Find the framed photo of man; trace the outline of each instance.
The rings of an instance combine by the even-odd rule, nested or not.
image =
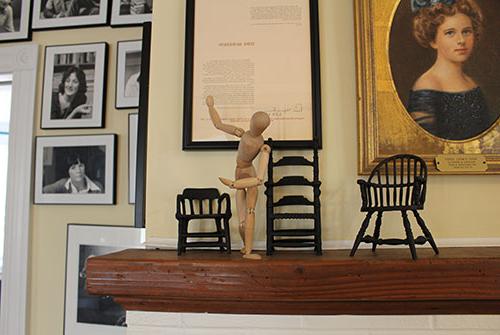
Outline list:
[[[115,151],[116,135],[110,134],[105,135],[59,136],[36,137],[36,148],[35,193],[34,200],[35,204],[115,204]]]
[[[31,0],[0,0],[0,42],[8,42],[26,40],[31,40],[31,30],[30,26],[31,12]]]
[[[112,0],[112,4],[111,23],[112,26],[121,26],[140,25],[144,23],[152,20],[153,0]]]
[[[137,108],[139,104],[140,83],[141,75],[142,40],[135,41],[118,41],[116,81],[116,98],[115,105],[117,109],[126,108]]]
[[[33,13],[32,26],[34,30],[57,29],[69,27],[74,28],[79,27],[105,25],[108,23],[108,13],[109,9],[108,0],[33,0]]]
[[[94,296],[87,293],[86,286],[87,262],[89,258],[99,256],[129,248],[143,248],[145,239],[145,229],[130,227],[91,225],[69,224],[67,230],[66,265],[65,305],[64,320],[64,335],[126,335],[126,311],[109,296]]]
[[[368,173],[383,158],[400,153],[412,153],[423,157],[428,163],[430,173],[493,174],[500,173],[500,70],[498,59],[500,52],[500,21],[496,18],[500,11],[500,2],[493,0],[377,0],[371,1],[355,0],[357,42],[359,137],[359,173]],[[482,171],[465,168],[453,171],[442,171],[435,158],[453,160],[464,155],[470,158],[477,157],[486,161],[487,169]]]
[[[42,103],[41,128],[96,128],[103,127],[104,97],[106,77],[107,51],[107,43],[54,46],[46,46]]]

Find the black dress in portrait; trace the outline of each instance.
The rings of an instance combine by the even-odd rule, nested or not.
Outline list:
[[[456,93],[452,93],[433,90],[424,90],[410,91],[408,107],[408,111],[419,125],[430,133],[438,137],[449,140],[465,140],[477,136],[489,128],[495,120],[490,114],[483,94],[480,88],[477,87],[468,91]]]

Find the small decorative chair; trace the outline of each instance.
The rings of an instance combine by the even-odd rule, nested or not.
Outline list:
[[[372,252],[376,250],[377,245],[409,245],[412,258],[417,259],[415,244],[420,245],[429,242],[435,253],[439,253],[438,248],[427,226],[417,211],[423,209],[426,195],[427,169],[425,161],[416,155],[402,154],[384,159],[374,168],[368,180],[357,180],[360,187],[362,202],[361,211],[367,214],[356,237],[350,256],[354,256],[358,247],[361,242],[372,244]],[[380,231],[383,213],[387,211],[400,211],[403,219],[403,224],[406,234],[406,239],[380,239]],[[414,238],[407,212],[412,211],[424,235]],[[377,211],[377,217],[373,237],[365,234],[372,215]]]
[[[177,205],[176,218],[178,221],[178,255],[182,254],[188,248],[198,248],[217,247],[222,251],[231,252],[231,247],[229,221],[232,216],[230,198],[227,193],[220,195],[219,191],[215,188],[188,188],[183,190],[182,194],[177,195]],[[208,232],[189,232],[188,229],[189,222],[193,220],[214,220],[216,230]],[[188,241],[188,238],[197,238],[197,241]]]

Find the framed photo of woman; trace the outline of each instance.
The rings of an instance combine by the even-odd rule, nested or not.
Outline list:
[[[41,128],[96,128],[103,127],[104,97],[106,77],[107,51],[107,43],[103,43],[54,46],[46,46],[41,119]]]
[[[35,184],[35,191],[34,200],[35,204],[115,204],[115,157],[116,135],[112,134],[104,135],[56,136],[36,137]]]
[[[112,0],[111,26],[124,26],[141,25],[145,22],[150,22],[152,19],[153,4],[153,0]]]
[[[108,4],[108,0],[33,0],[33,13],[32,26],[34,30],[60,29],[69,27],[73,28],[80,27],[106,25],[108,22],[108,15],[109,9]]]
[[[412,153],[423,157],[429,164],[429,173],[500,174],[500,63],[497,58],[500,53],[500,2],[493,0],[377,0],[369,3],[361,0],[356,0],[356,9],[359,111],[360,132],[359,173],[368,173],[383,158],[399,153]],[[487,171],[472,170],[466,171],[442,171],[435,158],[455,159],[459,154],[486,160]]]
[[[135,41],[118,41],[116,81],[116,98],[115,105],[117,109],[126,108],[137,108],[139,104],[140,82],[141,76],[142,41],[142,40]]]
[[[30,26],[31,12],[31,4],[30,0],[0,0],[0,42],[8,42],[26,40],[31,40],[31,30]]]

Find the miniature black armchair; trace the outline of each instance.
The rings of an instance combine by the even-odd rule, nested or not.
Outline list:
[[[227,192],[221,195],[217,189],[213,188],[188,188],[183,190],[183,193],[177,195],[177,205],[176,218],[178,221],[178,255],[181,255],[188,248],[208,248],[217,247],[222,251],[231,252],[231,247],[229,221],[232,216],[230,198]],[[208,231],[190,232],[188,228],[189,223],[194,220],[200,220],[202,227],[212,221],[215,225],[215,231]]]
[[[362,204],[361,211],[367,214],[356,237],[350,256],[354,256],[361,242],[372,244],[372,251],[376,251],[377,245],[409,245],[412,258],[417,259],[415,245],[421,245],[429,242],[435,253],[440,253],[430,231],[417,211],[423,209],[426,195],[427,171],[427,166],[424,160],[418,156],[406,154],[401,154],[384,159],[374,168],[368,180],[358,180],[361,193]],[[406,239],[380,239],[380,231],[383,213],[387,211],[400,211],[406,235]],[[424,235],[414,238],[407,212],[411,210]],[[371,218],[376,211],[377,215],[373,236],[365,235]]]

